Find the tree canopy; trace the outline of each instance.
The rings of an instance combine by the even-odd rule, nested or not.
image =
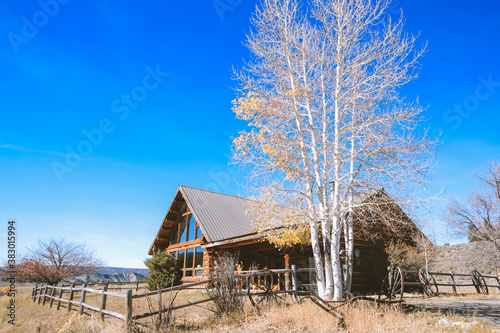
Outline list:
[[[416,47],[416,38],[405,33],[403,16],[394,21],[385,14],[391,0],[315,0],[304,3],[293,0],[263,0],[251,19],[252,29],[247,38],[247,45],[253,57],[235,74],[240,85],[234,104],[234,111],[239,119],[248,121],[249,129],[240,132],[233,142],[233,161],[247,168],[255,195],[256,202],[252,215],[261,230],[272,230],[279,226],[281,233],[271,235],[277,243],[287,244],[309,238],[313,250],[319,295],[323,297],[340,299],[343,288],[340,254],[340,237],[344,234],[347,254],[347,282],[352,274],[353,238],[353,211],[358,203],[355,196],[385,187],[392,195],[407,193],[427,179],[435,144],[419,126],[423,109],[418,103],[399,96],[398,89],[418,76],[418,61],[426,49]]]

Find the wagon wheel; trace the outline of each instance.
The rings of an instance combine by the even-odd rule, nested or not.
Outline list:
[[[390,269],[386,275],[383,280],[381,289],[378,296],[378,299],[382,299],[382,294],[389,300],[398,298],[401,300],[403,299],[404,289],[404,277],[401,269],[399,267]]]
[[[269,273],[265,275],[272,277],[270,279],[270,283],[267,283],[267,279],[264,278],[264,284],[257,284],[249,283],[248,285],[247,294],[249,298],[251,303],[255,308],[259,310],[263,307],[270,303],[279,304],[284,303],[286,295],[285,283],[282,279],[278,274],[268,270],[259,271]],[[281,288],[285,289],[285,290],[278,290]]]
[[[471,274],[471,278],[475,288],[476,288],[476,291],[480,294],[482,293],[487,294],[489,293],[487,284],[486,283],[484,278],[477,270],[473,270]]]
[[[419,280],[425,294],[430,297],[437,296],[439,292],[437,284],[435,279],[432,274],[425,269],[420,269],[419,272]]]

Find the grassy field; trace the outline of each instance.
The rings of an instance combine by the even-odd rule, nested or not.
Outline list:
[[[297,305],[289,299],[285,304],[270,306],[258,313],[246,302],[244,311],[232,317],[218,318],[206,308],[211,306],[210,302],[202,305],[205,307],[193,306],[174,311],[173,325],[167,329],[140,328],[136,331],[147,332],[288,332],[414,332],[499,332],[500,328],[492,326],[472,317],[415,312],[407,313],[387,307],[377,307],[368,302],[361,302],[351,307],[342,307],[345,320],[345,328],[340,328],[335,318],[308,301]],[[65,304],[57,311],[55,305],[50,309],[47,302],[44,306],[33,303],[30,297],[31,286],[20,287],[16,299],[16,326],[8,325],[7,307],[10,301],[7,296],[0,296],[0,332],[57,332],[61,333],[84,332],[124,332],[123,321],[107,317],[104,322],[88,311],[82,317],[76,313],[76,308],[69,313]],[[139,301],[134,300],[134,313],[142,313],[152,311],[157,307],[158,301],[155,295],[148,300],[144,298]],[[203,296],[200,290],[196,291],[184,291],[178,295],[175,304],[179,304],[198,299]],[[108,297],[108,309],[124,314],[124,300],[120,298]],[[88,294],[85,302],[98,307],[100,300],[99,295]],[[463,324],[452,326],[440,326],[439,321],[444,317]],[[155,317],[141,321],[145,324],[153,324]],[[448,296],[459,300],[465,296]],[[482,297],[493,297],[498,299],[498,294]]]

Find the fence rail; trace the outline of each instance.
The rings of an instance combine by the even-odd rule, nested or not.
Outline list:
[[[77,287],[80,286],[84,284],[87,286],[106,286],[108,290],[117,290],[130,289],[130,285],[135,285],[135,290],[138,291],[140,287],[145,287],[147,283],[138,281],[134,282],[114,282],[106,281],[104,282],[96,282],[80,283],[74,284],[76,288]]]
[[[433,272],[429,271],[428,274],[431,276],[448,277],[449,279],[445,280],[435,278],[435,283],[430,282],[436,286],[451,287],[454,293],[457,294],[457,289],[464,287],[475,287],[478,293],[480,293],[485,290],[487,294],[488,290],[480,287],[484,286],[488,288],[497,288],[500,293],[500,280],[497,276],[489,275],[483,275],[476,271],[474,271],[469,274],[449,272]],[[421,286],[423,282],[417,281],[404,281],[404,286]],[[401,270],[405,274],[414,274],[419,277],[419,271],[411,271]],[[474,272],[478,274],[480,281],[474,282],[473,276]]]
[[[46,301],[49,300],[49,307],[53,306],[54,301],[57,301],[57,310],[59,310],[62,302],[67,303],[67,312],[71,311],[72,305],[79,306],[78,311],[80,315],[84,313],[84,309],[88,309],[99,313],[102,319],[106,315],[118,318],[122,320],[126,320],[126,315],[111,311],[106,309],[106,304],[107,296],[117,297],[126,299],[131,296],[132,291],[123,294],[107,291],[107,287],[103,286],[101,290],[87,288],[84,283],[79,289],[74,285],[67,287],[59,286],[35,286],[32,291],[32,296],[33,302],[37,302],[39,304],[45,305]],[[101,294],[101,305],[99,308],[85,303],[85,300],[87,293],[94,294]],[[80,300],[74,302],[75,294],[80,293]],[[64,291],[68,291],[68,300],[63,297]],[[55,295],[56,290],[60,290],[57,298]]]
[[[436,281],[438,286],[451,286],[455,294],[457,293],[457,288],[462,287],[478,287],[473,281],[471,274],[464,274],[449,272],[451,273],[429,272],[433,275],[440,276],[450,276],[450,282],[444,281]],[[485,282],[484,286],[491,288],[498,288],[500,293],[500,281],[497,276],[487,275],[481,275]],[[470,279],[464,280],[456,280],[455,277],[467,277]]]
[[[32,291],[32,301],[44,305],[48,301],[51,308],[54,302],[57,301],[57,310],[59,310],[62,303],[66,303],[68,312],[72,310],[72,306],[78,307],[79,314],[84,314],[84,308],[98,313],[102,319],[107,315],[125,321],[127,329],[131,328],[131,323],[137,320],[153,316],[166,310],[159,301],[159,310],[140,314],[133,314],[133,301],[141,298],[158,295],[161,300],[161,295],[169,292],[189,289],[198,286],[205,285],[208,287],[217,281],[209,279],[148,292],[133,294],[131,289],[127,289],[124,293],[108,292],[108,285],[104,284],[100,290],[90,288],[85,284],[78,286],[74,284],[69,286],[51,286],[49,285],[35,286]],[[291,293],[295,300],[298,287],[296,274],[297,270],[293,264],[291,269],[270,270],[262,271],[252,271],[238,272],[237,277],[241,282],[245,281],[247,288],[252,284],[261,285],[279,286],[277,290],[273,289],[273,293]],[[106,309],[107,299],[108,296],[122,298],[125,310],[124,314],[112,311]],[[85,302],[86,294],[96,294],[101,295],[100,307],[93,306]],[[211,301],[211,298],[206,298],[201,300],[193,301],[174,306],[169,310],[174,310]],[[275,276],[286,277],[287,283],[280,284],[276,284]],[[78,293],[80,297],[79,301],[74,300]],[[241,296],[248,295],[242,291]],[[63,297],[66,292],[67,298]],[[56,291],[59,291],[56,297]]]

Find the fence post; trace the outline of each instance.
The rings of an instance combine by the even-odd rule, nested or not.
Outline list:
[[[79,312],[80,315],[83,315],[84,307],[83,305],[85,301],[85,294],[86,296],[85,286],[87,285],[83,284],[82,287],[80,303]]]
[[[137,281],[136,284],[136,291],[138,291],[139,287],[139,281]]]
[[[104,318],[104,312],[103,314],[102,310],[105,310],[106,304],[107,295],[104,293],[107,292],[107,287],[104,285],[103,284],[101,291],[102,289],[102,295],[100,311],[100,317],[102,321]]]
[[[57,309],[58,310],[60,309],[61,301],[63,294],[63,286],[65,285],[61,285],[61,288],[58,296]]]
[[[55,292],[55,287],[52,287],[50,297],[51,297],[49,302],[49,306],[50,308],[52,307],[54,298],[53,299]]]
[[[392,290],[393,286],[392,283],[393,285],[393,275],[394,273],[392,267],[388,267],[388,278],[389,290]]]
[[[71,302],[73,301],[74,293],[73,287],[74,289],[74,283],[72,283],[70,287],[69,295],[69,299],[68,304],[67,311],[70,312],[72,304]]]
[[[287,290],[291,289],[291,279],[290,274],[291,276],[291,271],[288,271],[290,272],[285,273],[285,290]]]
[[[450,273],[450,274],[452,285],[453,290],[456,296],[457,293],[456,284],[454,277],[454,274],[451,270]]]
[[[33,288],[32,294],[33,302],[37,301],[36,300],[36,298],[38,290],[38,286],[36,283],[34,290]]]
[[[43,287],[44,289],[43,284],[40,288],[40,292],[38,298],[38,302],[36,303],[40,304],[41,300],[42,293],[43,291]]]
[[[161,294],[160,289],[161,288],[157,287],[158,293],[158,321],[161,325],[162,321],[162,298]]]
[[[45,286],[44,289],[42,304],[42,306],[44,306],[46,301],[46,295],[48,286]]]
[[[292,280],[293,300],[295,303],[297,300],[297,280],[296,269],[296,265],[291,265],[291,276]]]
[[[126,292],[125,302],[126,310],[125,321],[126,327],[126,331],[129,332],[131,331],[132,308],[132,290],[130,289],[129,288]]]

